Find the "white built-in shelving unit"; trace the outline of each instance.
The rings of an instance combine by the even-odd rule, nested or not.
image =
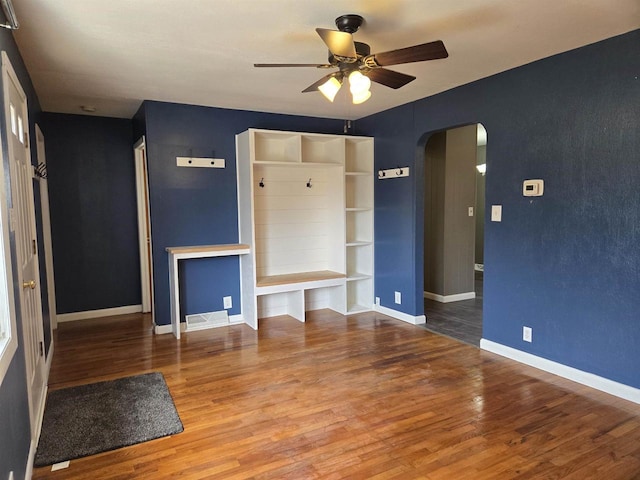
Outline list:
[[[373,307],[373,138],[251,129],[236,136],[240,243],[250,245],[250,254],[241,256],[243,315],[248,324],[257,329],[259,318],[286,314],[304,322],[305,311],[328,308],[343,314],[369,310]]]

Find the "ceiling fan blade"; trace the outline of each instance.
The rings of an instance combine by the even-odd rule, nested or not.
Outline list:
[[[376,68],[367,72],[366,75],[370,80],[394,89],[397,89],[416,79],[416,77],[383,68]]]
[[[258,64],[254,64],[254,67],[260,67],[258,68],[265,67],[305,67],[326,68],[330,68],[334,66],[330,64],[299,64],[277,63],[270,63],[268,64],[260,63]]]
[[[381,53],[373,55],[376,63],[380,66],[387,66],[445,58],[448,57],[448,53],[442,41],[436,41],[404,48]]]
[[[348,59],[356,60],[357,56],[352,34],[335,30],[316,28],[316,31],[327,46],[329,50],[335,57],[339,57],[339,59],[344,61]]]
[[[323,85],[328,80],[336,74],[331,73],[325,76],[308,87],[302,91],[302,93],[306,93],[310,92],[317,91],[319,86]]]

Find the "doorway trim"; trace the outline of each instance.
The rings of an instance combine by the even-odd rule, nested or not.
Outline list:
[[[155,318],[153,306],[154,302],[152,241],[149,201],[148,165],[146,151],[146,141],[144,135],[134,145],[134,155],[136,182],[136,190],[139,246],[141,283],[141,290],[142,312],[145,313],[151,312],[153,320],[155,324]]]
[[[46,274],[48,291],[47,292],[50,319],[52,329],[57,329],[57,315],[55,293],[55,285],[51,228],[47,175],[38,178],[39,182],[41,203],[42,223]],[[38,165],[44,165],[44,170],[46,173],[46,158],[44,136],[38,124],[35,124],[37,159]]]
[[[427,143],[433,134],[440,132],[471,125],[481,125],[487,134],[488,130],[485,122],[478,120],[471,120],[468,122],[464,122],[452,124],[446,124],[439,128],[432,129],[425,132],[418,138],[415,151],[415,162],[414,189],[415,195],[414,202],[414,236],[416,257],[419,250],[422,250],[422,260],[415,262],[414,278],[416,291],[416,312],[424,315],[424,298],[431,298],[425,294],[424,285],[424,254],[426,237],[425,212],[425,197],[426,193],[425,182],[426,169],[425,166],[425,150]],[[444,303],[455,301],[465,300],[466,298],[460,297],[451,299],[444,297],[433,299]],[[485,211],[484,220],[485,228],[487,223],[486,212],[486,197],[484,201]],[[477,207],[474,211],[474,215],[477,215]]]

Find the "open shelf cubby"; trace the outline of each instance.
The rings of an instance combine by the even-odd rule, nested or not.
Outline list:
[[[302,162],[313,163],[324,163],[344,165],[345,153],[345,143],[344,138],[326,135],[318,135],[314,136],[306,135],[301,136],[302,148]]]
[[[301,136],[286,132],[256,132],[253,140],[254,148],[252,154],[252,160],[256,162],[276,162],[299,163],[301,160]]]

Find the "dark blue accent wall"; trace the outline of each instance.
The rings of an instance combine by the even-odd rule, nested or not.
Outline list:
[[[29,413],[22,326],[19,308],[17,308],[17,329],[15,333],[18,340],[18,348],[0,386],[0,478],[8,478],[9,472],[13,471],[16,479],[21,479],[25,477],[31,438],[30,433]],[[35,138],[34,131],[34,123],[39,121],[40,105],[36,94],[11,32],[5,29],[0,29],[0,49],[6,52],[27,96],[29,112],[29,133],[31,139]],[[5,174],[5,191],[10,193],[10,186],[7,144],[4,132],[2,134],[2,158]],[[19,296],[17,272],[14,260],[13,268],[14,295],[17,307],[19,306]],[[5,133],[4,99],[0,94],[0,127]],[[15,246],[13,233],[11,233],[11,250],[15,261]],[[32,163],[35,163],[36,150],[32,148]],[[36,216],[40,216],[38,203],[36,207]],[[40,234],[42,225],[37,225]],[[43,255],[41,248],[39,255]]]
[[[170,324],[170,313],[167,247],[233,243],[238,241],[235,135],[251,128],[259,128],[326,133],[342,133],[344,121],[184,105],[148,101],[143,104],[145,121],[138,120],[139,125],[146,124],[146,135],[153,248],[155,319],[158,325]],[[223,310],[222,296],[233,296],[233,307],[228,314],[240,314],[240,286],[238,258],[213,258],[182,262],[181,270],[182,282],[181,295],[182,315]],[[176,156],[225,158],[226,169],[192,168],[176,167]]]
[[[640,30],[546,59],[357,121],[358,133],[375,136],[376,169],[407,165],[414,169],[411,178],[376,182],[376,294],[384,305],[412,315],[422,315],[423,247],[424,145],[431,132],[472,123],[482,123],[488,131],[486,190],[487,215],[492,204],[503,205],[502,223],[485,222],[484,338],[640,389],[640,248],[640,168],[638,162],[640,155]],[[541,177],[545,182],[545,196],[531,199],[522,196],[522,180]],[[522,342],[522,325],[533,327],[533,343]],[[394,290],[403,291],[403,306],[393,305]]]
[[[133,155],[133,129],[132,120],[75,115],[44,113],[41,127],[45,137],[47,160],[57,309],[59,314],[141,304],[134,160]]]

